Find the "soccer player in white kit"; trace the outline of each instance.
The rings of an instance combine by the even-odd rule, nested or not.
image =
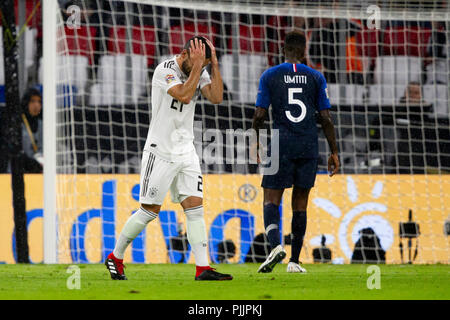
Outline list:
[[[202,203],[203,197],[202,177],[199,160],[194,147],[193,125],[196,101],[200,93],[214,104],[222,103],[223,94],[223,84],[214,46],[207,38],[196,36],[189,40],[180,54],[159,64],[155,70],[152,81],[152,117],[142,159],[140,182],[140,208],[127,221],[122,230],[113,252],[108,255],[105,264],[113,280],[127,280],[123,268],[123,259],[126,248],[152,220],[156,219],[166,194],[170,190],[172,202],[181,204],[186,215],[187,237],[195,258],[196,268],[195,280],[232,280],[232,275],[218,273],[209,266],[207,247],[207,236]],[[204,68],[211,63],[211,77]]]

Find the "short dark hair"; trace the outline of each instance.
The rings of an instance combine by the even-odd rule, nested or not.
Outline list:
[[[295,53],[298,49],[303,57],[305,55],[304,54],[306,46],[306,40],[305,36],[301,33],[297,31],[292,31],[288,33],[287,33],[285,37],[284,44],[284,48],[285,52],[294,53]]]
[[[188,40],[183,49],[187,50],[187,51],[189,55],[190,42],[191,40],[195,40],[196,38],[200,41],[205,44],[205,57],[206,59],[210,59],[211,57],[211,50],[209,46],[206,41],[206,38],[202,36],[194,36]]]

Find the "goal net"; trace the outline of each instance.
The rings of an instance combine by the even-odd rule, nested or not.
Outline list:
[[[248,131],[251,127],[260,75],[268,68],[283,62],[282,48],[284,35],[291,30],[302,32],[307,38],[307,64],[323,73],[327,81],[341,164],[340,174],[330,179],[326,173],[329,149],[319,127],[319,164],[316,185],[311,191],[308,208],[308,225],[300,260],[305,263],[320,262],[346,263],[355,262],[398,263],[412,261],[420,263],[450,262],[449,238],[444,226],[449,218],[450,156],[449,109],[449,9],[446,1],[168,1],[146,0],[120,1],[83,0],[61,1],[51,0],[43,4],[44,16],[54,21],[52,32],[44,41],[44,55],[40,73],[44,86],[45,102],[47,125],[45,162],[47,236],[45,243],[47,262],[72,263],[101,262],[111,250],[126,220],[138,208],[140,163],[152,112],[151,100],[153,72],[159,63],[181,52],[186,41],[195,34],[210,38],[216,48],[225,89],[223,102],[215,106],[202,97],[197,100],[195,118],[195,145],[201,161],[205,212],[211,262],[263,262],[269,250],[263,223],[263,200],[260,168],[249,160]],[[125,256],[126,263],[193,263],[186,235],[185,218],[181,206],[173,204],[167,196],[159,216],[131,245]],[[280,209],[280,236],[290,256],[291,189],[286,189]]]

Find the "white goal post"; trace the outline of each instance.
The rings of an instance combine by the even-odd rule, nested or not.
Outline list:
[[[58,242],[57,235],[56,190],[56,108],[56,66],[55,62],[57,53],[56,48],[56,38],[57,24],[58,4],[58,0],[48,0],[43,3],[43,67],[45,71],[43,75],[43,90],[45,105],[43,119],[45,124],[44,129],[44,155],[46,160],[44,168],[44,222],[43,226],[44,244],[44,263],[50,264],[58,262],[57,251]]]

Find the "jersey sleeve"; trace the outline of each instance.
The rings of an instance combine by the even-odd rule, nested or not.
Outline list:
[[[201,90],[204,86],[205,86],[211,83],[211,81],[209,73],[205,70],[204,70],[201,75],[199,81],[199,85]]]
[[[175,85],[182,84],[182,82],[175,70],[171,69],[172,68],[161,67],[160,69],[155,72],[153,82],[154,80],[154,85],[156,85],[164,89],[165,91],[166,92]]]
[[[324,76],[320,73],[319,72],[318,79],[318,85],[319,89],[317,99],[317,110],[319,111],[327,109],[331,109],[331,106],[329,100],[328,90],[326,80]]]
[[[269,88],[268,77],[268,73],[266,70],[262,75],[260,79],[258,92],[257,94],[256,107],[259,107],[267,109],[270,106],[271,102],[270,92]]]

